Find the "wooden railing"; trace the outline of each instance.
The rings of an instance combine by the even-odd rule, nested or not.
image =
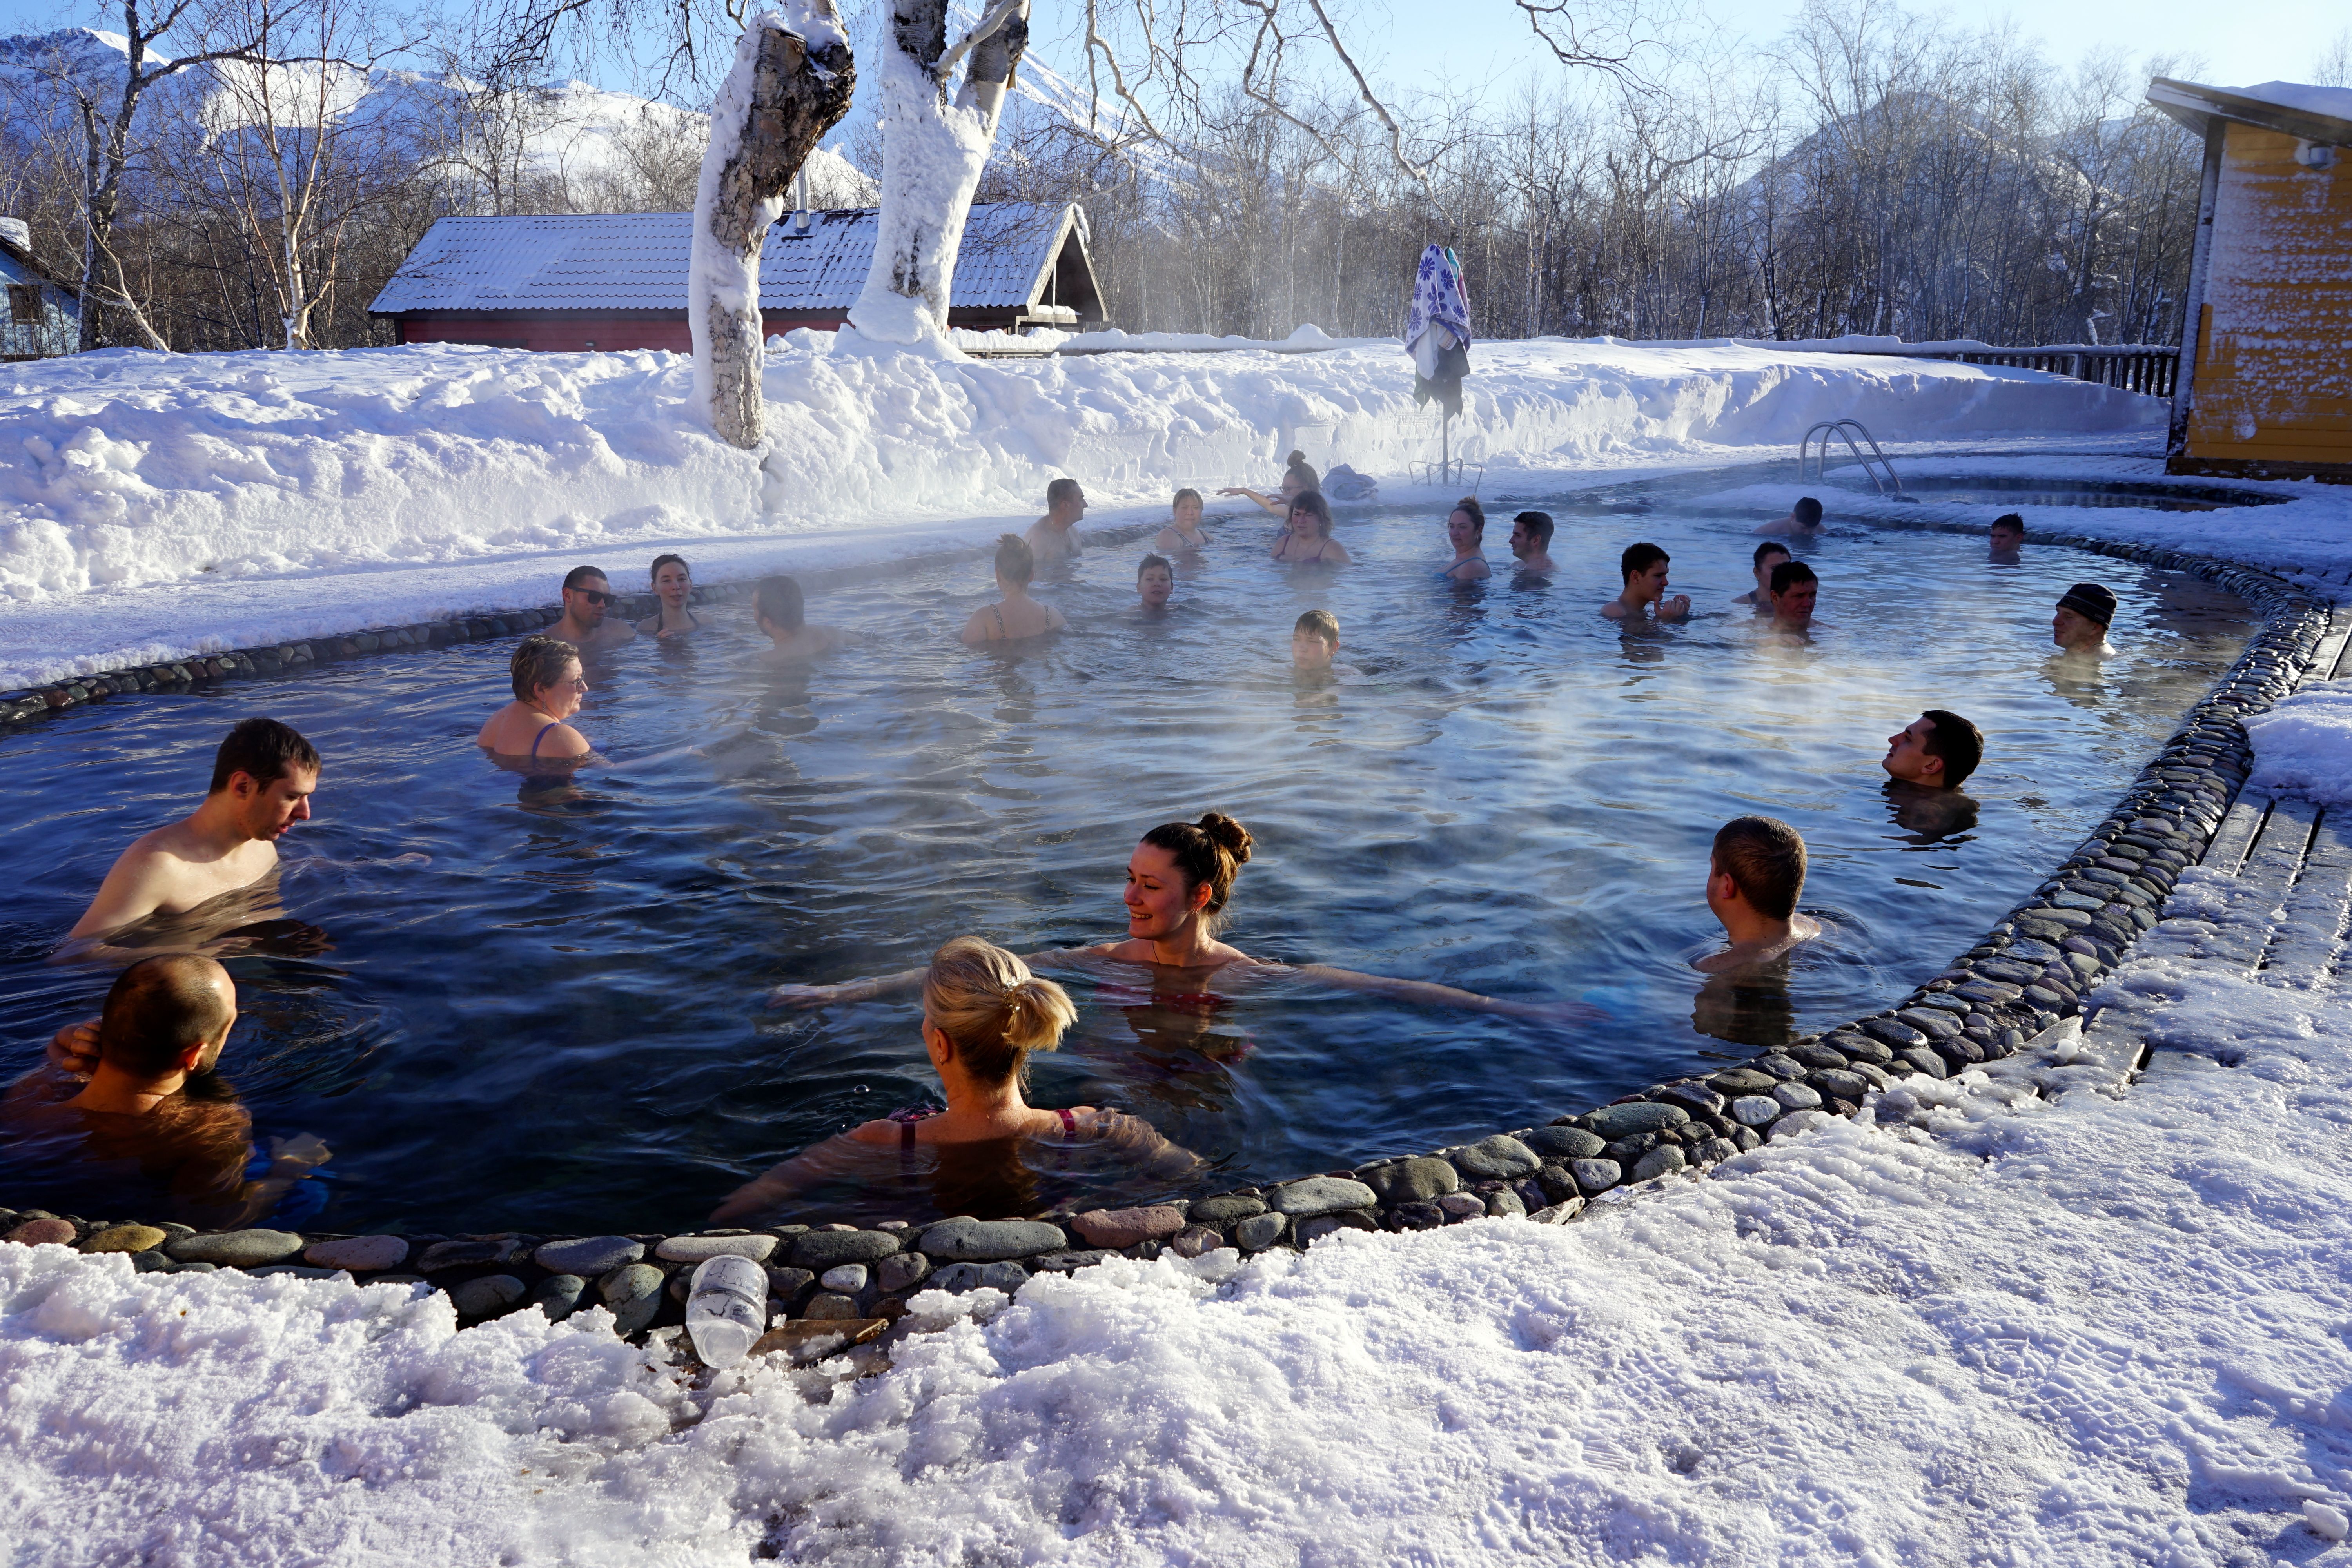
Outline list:
[[[2021,347],[1927,345],[1843,351],[2011,366],[2043,372],[2161,397],[2171,397],[2175,387],[2179,351],[2177,346],[2063,344]]]

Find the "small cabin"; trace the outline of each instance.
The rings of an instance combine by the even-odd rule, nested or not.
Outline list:
[[[2168,436],[2168,473],[2352,481],[2352,90],[2276,82],[2228,89],[2161,78],[2153,80],[2147,99],[2203,138],[2204,162],[2180,360]]]
[[[436,222],[371,306],[371,313],[393,321],[398,342],[460,342],[545,351],[691,350],[686,295],[693,216],[689,213],[445,217]],[[1103,323],[1101,296],[1087,249],[1084,212],[1075,205],[992,203],[971,207],[952,279],[948,326],[981,331],[1015,331],[1034,324],[1072,330]],[[830,331],[841,326],[866,280],[879,225],[876,207],[788,213],[767,232],[760,265],[760,305],[769,336],[802,327]]]
[[[0,281],[6,289],[7,312],[0,321],[0,361],[26,361],[72,353],[79,348],[79,300],[74,287],[46,270],[33,258],[29,226],[22,219],[0,218]]]

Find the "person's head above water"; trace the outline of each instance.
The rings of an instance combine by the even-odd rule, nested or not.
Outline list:
[[[1142,604],[1146,608],[1158,609],[1166,605],[1172,593],[1174,575],[1172,563],[1154,552],[1143,558],[1138,568],[1138,591]]]
[[[789,576],[776,576],[761,579],[755,588],[754,600],[755,623],[762,632],[773,637],[790,636],[801,630],[805,624],[804,594],[796,580]]]
[[[1288,521],[1294,531],[1300,531],[1302,521],[1306,524],[1305,532],[1310,537],[1320,539],[1330,537],[1331,521],[1328,503],[1319,492],[1309,489],[1295,494],[1289,501]]]
[[[1818,595],[1818,578],[1811,567],[1803,562],[1790,559],[1771,566],[1768,581],[1768,591],[1776,618],[1799,623],[1809,621],[1816,606]]]
[[[1292,642],[1295,667],[1304,669],[1328,669],[1340,644],[1340,627],[1336,616],[1326,609],[1313,609],[1303,613],[1295,623]]]
[[[1446,517],[1449,541],[1459,553],[1475,550],[1482,542],[1486,520],[1481,503],[1474,497],[1463,497]]]
[[[1989,531],[1990,551],[1996,555],[2015,555],[2021,549],[2027,534],[2021,515],[2011,513],[1996,518]]]
[[[674,553],[665,553],[655,557],[649,569],[649,581],[657,592],[691,589],[690,568],[683,556]]]
[[[1087,502],[1078,480],[1063,476],[1049,482],[1046,492],[1047,512],[1045,521],[1066,531],[1084,517]]]
[[[1237,820],[1210,812],[1193,823],[1170,822],[1146,832],[1129,861],[1125,895],[1130,938],[1166,941],[1197,921],[1214,931],[1226,908],[1239,868],[1250,859],[1253,838]]]
[[[188,953],[146,958],[128,967],[114,982],[106,997],[98,1032],[100,1067],[134,1082],[152,1083],[209,1069],[214,1066],[237,1016],[236,988],[226,970],[212,959]]]
[[[1199,490],[1189,487],[1176,490],[1171,502],[1171,517],[1188,532],[1196,530],[1204,508],[1204,501]]]
[[[2111,590],[2097,583],[2079,583],[2071,586],[2059,601],[2053,619],[2053,642],[2071,651],[2095,651],[2104,647],[2117,607],[2117,599]]]
[[[944,1081],[956,1088],[950,1074],[959,1072],[976,1089],[986,1089],[1025,1081],[1027,1058],[1032,1052],[1054,1050],[1077,1015],[1066,993],[1056,983],[1035,976],[1021,958],[976,936],[957,936],[935,951],[921,984],[925,1038]]]
[[[1752,558],[1752,571],[1758,588],[1768,594],[1769,590],[1769,576],[1772,567],[1779,563],[1794,559],[1791,552],[1785,546],[1774,541],[1768,541],[1756,547]]]
[[[276,841],[294,822],[307,820],[322,761],[315,747],[289,726],[268,717],[245,719],[234,726],[216,750],[207,796],[229,798],[242,830],[250,837]]]
[[[1641,542],[1627,547],[1621,554],[1621,578],[1629,587],[1638,582],[1650,590],[1653,598],[1666,586],[1670,557],[1663,548],[1652,542]]]
[[[563,579],[562,595],[566,615],[577,623],[593,628],[601,625],[606,616],[606,608],[617,596],[611,592],[606,575],[598,568],[583,565],[572,569]]]
[[[1735,900],[1768,921],[1786,921],[1794,914],[1807,871],[1807,853],[1801,836],[1788,824],[1767,816],[1749,815],[1733,819],[1719,829],[1713,842],[1707,893],[1709,905],[1720,916]]]
[[[1304,450],[1294,450],[1287,456],[1284,489],[1290,493],[1310,490],[1319,490],[1319,476],[1316,468],[1308,463]]]
[[[510,683],[517,700],[559,721],[576,711],[586,690],[578,649],[568,641],[535,634],[521,640],[510,657]]]
[[[1516,515],[1508,546],[1514,557],[1522,561],[1546,556],[1555,531],[1554,521],[1547,512],[1527,510]]]
[[[1000,585],[1009,589],[1017,587],[1025,588],[1034,575],[1034,553],[1024,539],[1018,534],[1007,533],[1000,536],[993,560],[994,571]]]
[[[1893,778],[1926,787],[1957,788],[1976,770],[1983,754],[1983,736],[1978,726],[1950,710],[1929,710],[1905,729],[1888,737],[1889,749],[1881,764]]]
[[[1822,504],[1818,499],[1810,496],[1801,498],[1791,507],[1790,517],[1802,527],[1809,529],[1819,527],[1822,521],[1824,509]]]

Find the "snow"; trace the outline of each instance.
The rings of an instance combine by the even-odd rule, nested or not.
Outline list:
[[[532,1310],[459,1334],[445,1299],[289,1277],[135,1277],[126,1258],[0,1247],[0,1360],[13,1562],[738,1563],[756,1553],[803,1563],[2327,1563],[2352,1492],[2352,1368],[2341,1304],[2352,1284],[2352,1174],[2339,1156],[2352,1112],[2352,1008],[2341,991],[2261,984],[2205,953],[2207,934],[2274,896],[2192,869],[2168,920],[2093,1000],[2138,1020],[2129,1038],[2063,1026],[1995,1069],[1890,1090],[1871,1123],[1830,1119],[1694,1179],[1619,1197],[1560,1228],[1507,1219],[1409,1236],[1337,1235],[1303,1256],[1108,1264],[1001,1295],[918,1298],[919,1321],[877,1375],[754,1364],[691,1387],[665,1358],[611,1340],[600,1310],[554,1327]],[[2164,1045],[2143,1080],[2122,1087],[2140,1037]]]
[[[688,552],[706,583],[989,541],[1009,521],[1034,519],[1050,478],[1081,477],[1101,520],[1160,514],[1172,489],[1270,480],[1294,446],[1392,482],[1437,450],[1435,416],[1412,404],[1410,360],[1393,342],[1309,353],[1108,354],[982,362],[851,352],[824,333],[794,332],[767,354],[767,458],[720,443],[693,405],[691,360],[655,352],[553,355],[446,344],[331,353],[162,355],[121,350],[8,366],[0,375],[0,689],[105,668],[446,615],[545,605],[564,569],[596,559],[621,582],[659,548]],[[1885,441],[2147,434],[2164,405],[2122,391],[2007,368],[1717,344],[1689,348],[1551,341],[1484,346],[1453,450],[1487,465],[1489,488],[1572,488],[1600,470],[1784,456],[1818,419],[1858,416]]]
[[[2254,751],[2254,764],[2248,785],[2274,794],[2294,795],[2330,804],[2352,804],[2352,679],[2311,682],[2263,714],[2248,721],[2245,726]]]
[[[2352,122],[2352,87],[2270,81],[2248,87],[2225,89],[2240,95],[2305,112]]]

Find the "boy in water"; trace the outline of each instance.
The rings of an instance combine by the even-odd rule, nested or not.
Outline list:
[[[1543,511],[1528,510],[1517,514],[1507,545],[1520,572],[1534,574],[1549,574],[1558,568],[1548,552],[1556,529],[1552,518]]]
[[[1303,613],[1295,623],[1292,644],[1294,666],[1297,670],[1339,673],[1353,673],[1332,662],[1340,644],[1339,626],[1336,617],[1329,611],[1316,609]]]
[[[1745,815],[1725,825],[1715,837],[1705,894],[1709,907],[1723,926],[1729,942],[1723,950],[1694,962],[1694,967],[1707,974],[1764,963],[1781,957],[1800,942],[1821,934],[1819,923],[1795,911],[1806,872],[1807,859],[1803,840],[1794,828],[1778,819]]]
[[[2020,564],[2026,530],[2021,516],[2018,514],[2006,514],[1995,520],[1989,532],[1989,559],[1992,563],[2012,565]]]
[[[1155,615],[1164,612],[1172,593],[1174,575],[1172,563],[1155,553],[1147,555],[1139,564],[1138,574],[1138,590],[1142,607],[1147,613]]]
[[[1621,555],[1621,574],[1624,587],[1618,597],[1603,605],[1601,614],[1613,620],[1640,620],[1647,610],[1661,621],[1686,617],[1691,605],[1687,595],[1666,595],[1670,558],[1661,547],[1644,541],[1628,547]]]
[[[1795,503],[1790,513],[1782,519],[1761,525],[1752,531],[1759,535],[1771,535],[1811,537],[1819,532],[1823,518],[1823,505],[1818,499],[1804,496]]]
[[[1756,547],[1752,559],[1752,573],[1756,585],[1751,591],[1735,597],[1733,603],[1751,605],[1759,615],[1769,615],[1771,610],[1769,585],[1770,573],[1779,563],[1794,559],[1789,549],[1777,542],[1769,541]]]

